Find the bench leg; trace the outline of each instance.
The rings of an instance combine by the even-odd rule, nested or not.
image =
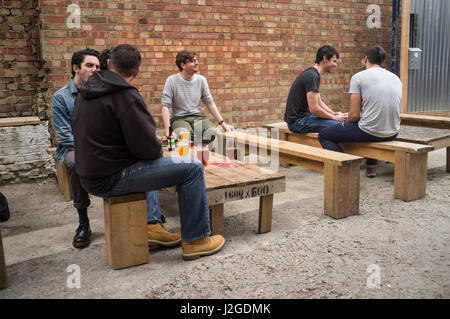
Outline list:
[[[3,244],[2,240],[1,231],[0,232],[0,289],[4,289],[8,287],[7,276],[6,266],[4,254]]]
[[[450,147],[447,147],[446,150],[446,172],[450,172]]]
[[[56,165],[57,179],[59,188],[61,193],[62,193],[66,201],[71,201],[72,199],[72,195],[71,193],[69,180],[68,173],[66,165],[62,165],[60,161],[55,159]]]
[[[426,193],[427,171],[427,157],[428,153],[423,153],[413,154],[401,152],[396,152],[395,157],[394,184],[395,192],[395,198],[405,201],[411,201],[425,197]]]
[[[341,218],[358,214],[359,212],[360,165],[359,161],[345,166],[339,166],[328,163],[324,163],[324,212],[325,214],[334,218]]]
[[[279,135],[279,140],[288,141],[288,137],[286,133],[284,133],[280,132]],[[285,168],[289,168],[290,165],[289,162],[285,162],[280,160],[279,165],[281,167]]]
[[[148,263],[149,256],[148,245],[147,224],[146,199],[129,202],[109,205],[104,199],[105,234],[106,250],[108,264],[114,269],[118,269]]]
[[[260,198],[259,212],[258,233],[263,233],[270,232],[271,230],[272,219],[273,199],[273,194],[262,196]]]
[[[224,235],[224,203],[216,205],[209,206],[210,218],[211,231],[212,235],[221,234],[219,235]]]

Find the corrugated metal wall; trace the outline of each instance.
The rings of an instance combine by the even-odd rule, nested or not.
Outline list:
[[[431,111],[450,110],[450,0],[411,0],[411,40],[410,47],[416,47],[422,49],[422,60],[419,70],[409,70],[408,77],[408,112]]]

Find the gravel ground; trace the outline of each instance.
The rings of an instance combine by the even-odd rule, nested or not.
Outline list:
[[[227,242],[223,250],[215,255],[188,262],[181,260],[181,248],[164,249],[150,246],[150,259],[148,264],[115,271],[106,264],[102,203],[101,199],[93,197],[89,213],[93,230],[93,243],[83,251],[72,248],[71,241],[78,221],[71,202],[65,202],[53,178],[29,184],[1,185],[0,190],[8,199],[12,216],[10,220],[0,224],[5,250],[9,287],[0,291],[0,299],[15,298],[139,298],[147,299],[165,298],[234,298],[241,299],[252,298],[287,299],[320,298],[342,299],[357,298],[450,298],[450,175],[445,172],[445,149],[430,153],[426,198],[410,202],[395,200],[393,194],[393,164],[380,163],[378,178],[368,180],[361,169],[360,214],[337,220],[323,214],[323,178],[321,173],[298,167],[280,168],[279,172],[287,176],[286,193],[275,194],[273,211],[272,232],[264,234],[257,234],[258,199],[252,199],[225,204],[225,235]],[[176,195],[160,192],[160,201],[170,230],[179,230]],[[79,266],[81,277],[81,288],[70,288],[67,283],[72,274],[68,268],[72,263]]]

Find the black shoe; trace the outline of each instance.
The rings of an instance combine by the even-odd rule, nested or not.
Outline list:
[[[80,224],[76,231],[76,233],[73,239],[73,246],[76,248],[83,248],[89,245],[90,243],[90,238],[91,232],[90,227],[86,225]]]

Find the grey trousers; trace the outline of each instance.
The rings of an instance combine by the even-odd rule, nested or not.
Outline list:
[[[76,172],[75,167],[75,162],[74,151],[69,151],[66,155],[65,159],[65,163],[67,167],[69,178],[69,182],[72,194],[73,202],[74,207],[78,209],[88,208],[90,204],[90,200],[87,192],[81,185],[79,177]]]

